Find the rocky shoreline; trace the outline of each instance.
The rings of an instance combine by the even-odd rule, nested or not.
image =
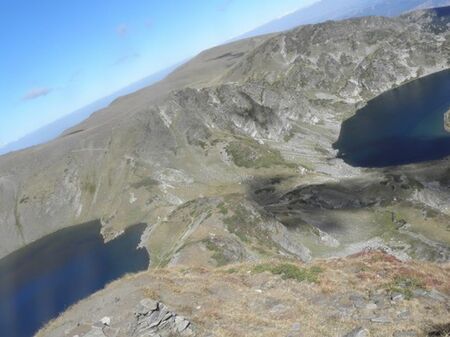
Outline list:
[[[446,131],[450,132],[450,108],[444,115],[444,127]]]

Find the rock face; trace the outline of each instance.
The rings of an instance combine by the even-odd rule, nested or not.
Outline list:
[[[136,321],[132,323],[129,335],[134,337],[155,336],[167,337],[174,336],[194,336],[194,332],[191,328],[191,323],[183,317],[169,311],[167,307],[163,304],[149,299],[142,299],[135,311],[135,315]]]
[[[78,322],[75,327],[71,327],[63,333],[68,336],[93,337],[118,336],[131,337],[193,337],[197,336],[194,328],[190,322],[186,319],[169,310],[164,304],[145,297],[139,303],[133,310],[133,316],[129,317],[118,317],[118,314],[114,317],[106,316],[98,321],[93,323],[85,321]],[[122,303],[116,303],[116,306],[122,306],[121,310],[128,310],[128,308],[124,308]],[[49,333],[53,335],[54,331]]]
[[[333,159],[335,154],[331,144],[337,139],[341,122],[373,97],[402,83],[449,67],[450,49],[449,16],[431,10],[417,12],[397,18],[370,17],[305,26],[283,33],[239,41],[203,52],[158,84],[121,98],[50,143],[0,157],[0,257],[55,230],[96,219],[101,219],[105,238],[112,237],[125,227],[137,223],[148,223],[152,226],[143,243],[151,253],[153,265],[184,264],[218,265],[270,255],[284,254],[307,260],[315,256],[326,256],[350,251],[381,235],[389,227],[388,233],[396,233],[381,244],[424,258],[445,259],[445,248],[450,239],[442,224],[448,223],[450,212],[448,208],[449,190],[444,188],[450,179],[444,163],[418,166],[399,173],[395,169],[359,171]],[[394,193],[383,187],[380,196],[363,196],[355,205],[350,194],[353,190],[338,184],[344,178],[358,178],[354,185],[360,188],[371,184],[375,193],[394,178]],[[282,201],[292,195],[292,190],[305,192],[299,199],[307,202],[306,207],[290,199],[291,209],[282,209]],[[400,233],[391,220],[397,217],[412,224]],[[327,187],[331,186],[325,196],[317,196],[307,185]],[[424,226],[424,213],[429,226],[418,234],[408,229]],[[335,202],[335,195],[345,196],[340,204]],[[402,180],[414,183],[403,189]],[[322,214],[321,205],[328,205]]]

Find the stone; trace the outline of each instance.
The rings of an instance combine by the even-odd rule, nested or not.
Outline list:
[[[282,313],[286,311],[287,311],[288,307],[284,306],[286,305],[280,304],[278,304],[274,306],[270,309],[270,312],[275,314],[278,313]]]
[[[145,299],[140,301],[135,314],[136,321],[130,325],[130,335],[134,337],[153,336],[151,337],[162,336],[173,336],[171,335],[191,336],[194,334],[189,320],[170,311],[164,304],[149,299]]]
[[[448,297],[442,293],[434,289],[430,291],[429,290],[426,294],[426,298],[427,297],[436,301],[442,302],[446,302],[448,299]]]
[[[378,308],[377,304],[373,303],[370,303],[366,305],[366,309],[369,310],[374,310]]]
[[[138,308],[136,311],[136,313],[141,314],[146,314],[153,311],[158,310],[158,303],[152,299],[146,298],[140,301]]]
[[[427,291],[426,291],[422,289],[414,289],[413,291],[413,295],[417,297],[426,297],[427,295]]]
[[[83,336],[86,337],[103,337],[105,336],[103,332],[102,328],[97,327],[93,327],[88,333]]]
[[[350,317],[355,311],[356,310],[352,307],[344,306],[337,306],[336,308],[337,310],[336,315],[337,317],[346,318]]]
[[[183,331],[182,331],[181,335],[184,336],[192,336],[194,333],[192,329],[188,327],[189,328],[187,328]]]
[[[391,300],[395,302],[403,301],[404,299],[404,295],[400,293],[393,293],[391,296]]]
[[[106,316],[104,317],[99,321],[104,325],[107,326],[110,326],[111,322],[111,318],[107,316]]]
[[[167,312],[163,318],[162,321],[165,321],[171,318],[172,316],[173,318],[173,313],[169,312]]]
[[[176,316],[175,319],[175,326],[177,331],[180,332],[184,331],[190,324],[190,322],[185,319],[181,316]]]
[[[400,312],[398,312],[397,317],[397,318],[402,320],[406,320],[410,318],[410,312],[408,310],[404,310]]]
[[[355,308],[361,309],[366,307],[366,302],[363,296],[356,294],[352,295],[349,298]]]
[[[416,337],[418,336],[417,332],[416,332],[412,330],[407,330],[409,331],[398,331],[394,332],[393,337]]]
[[[361,327],[360,327],[351,331],[342,337],[369,337],[370,335],[369,331],[368,330]]]
[[[373,303],[375,303],[379,308],[383,308],[386,304],[386,298],[384,294],[375,294],[372,299]]]
[[[299,322],[295,322],[295,324],[294,322],[291,328],[292,331],[300,331],[301,327],[301,324]]]
[[[153,312],[148,319],[149,327],[150,328],[152,328],[158,326],[161,322],[166,313],[164,312]]]
[[[393,322],[387,317],[383,316],[379,317],[377,317],[371,318],[371,322],[375,323],[386,324]]]

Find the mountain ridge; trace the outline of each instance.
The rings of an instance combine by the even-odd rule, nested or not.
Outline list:
[[[406,12],[421,9],[446,6],[450,5],[450,1],[446,0],[432,0],[428,1],[420,0],[408,0],[394,1],[378,0],[374,1],[370,0],[349,0],[337,2],[328,0],[321,0],[306,7],[300,9],[281,18],[272,21],[240,36],[242,38],[283,31],[288,30],[300,25],[318,23],[329,20],[335,20],[346,19],[351,17],[366,16],[397,16]]]
[[[448,258],[447,234],[442,226],[450,216],[444,205],[449,196],[445,188],[427,188],[436,184],[445,184],[448,172],[444,161],[414,165],[403,169],[365,170],[351,167],[336,158],[332,145],[338,136],[341,123],[369,100],[381,93],[403,83],[449,67],[450,52],[449,17],[428,9],[397,18],[371,17],[303,26],[288,32],[238,41],[205,51],[157,84],[121,98],[49,143],[0,157],[0,182],[1,256],[58,229],[100,219],[105,239],[116,236],[127,226],[137,223],[150,224],[143,244],[150,252],[152,266],[196,263],[211,265],[284,254],[308,261],[313,258],[349,254],[368,246],[386,249],[401,257],[412,255],[431,260],[444,260]],[[412,222],[427,239],[423,240],[396,228],[398,219]],[[321,191],[321,198],[302,199],[306,204],[297,204],[296,200],[311,189]],[[357,198],[356,206],[345,208],[334,195]],[[362,185],[380,199],[379,205],[361,191]],[[342,231],[330,231],[325,225],[331,221],[338,222]],[[427,229],[423,223],[422,212],[430,213]],[[406,243],[400,247],[392,244],[396,239]],[[334,205],[324,211],[323,204]]]
[[[0,147],[0,156],[7,153],[27,148],[33,146],[45,143],[60,136],[66,130],[81,122],[90,116],[94,112],[106,107],[121,96],[129,94],[137,90],[141,89],[161,80],[181,64],[177,64],[168,68],[146,77],[123,88],[109,95],[99,99],[56,120],[22,137],[15,141],[6,144]]]
[[[320,0],[319,3],[301,9],[276,20],[270,22],[252,31],[231,40],[236,40],[257,35],[275,33],[283,30],[287,30],[303,24],[307,24],[316,23],[332,19],[342,19],[354,16],[379,15],[385,15],[392,16],[397,15],[405,11],[423,8],[437,7],[445,5],[450,5],[450,0],[430,0],[426,1],[420,0],[416,1],[416,7],[412,7],[409,0],[401,8],[391,12],[392,3],[374,12],[370,7],[364,7],[364,2],[360,3],[361,8],[356,13],[351,6],[338,15],[332,10],[326,14],[323,13],[328,11],[330,6],[326,4],[322,4],[327,1]],[[177,66],[174,66],[150,76],[150,81],[146,79],[137,82],[111,95],[99,100],[39,129],[23,137],[16,141],[3,145],[0,149],[0,155],[35,145],[41,144],[55,138],[67,129],[71,128],[86,118],[95,111],[105,107],[118,97],[142,87],[142,82],[148,85],[161,79]],[[305,11],[310,11],[315,8],[318,15],[308,12],[298,18],[296,16]],[[275,22],[283,22],[287,20],[280,29]],[[354,4],[358,4],[362,0],[356,0]],[[342,9],[340,3],[338,9]],[[288,19],[293,16],[293,20]]]

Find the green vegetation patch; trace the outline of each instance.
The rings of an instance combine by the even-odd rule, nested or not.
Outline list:
[[[291,279],[295,280],[299,282],[305,281],[313,283],[317,283],[319,280],[319,275],[324,271],[319,267],[301,268],[294,264],[286,263],[272,265],[274,264],[261,264],[254,267],[253,272],[257,273],[268,272],[277,275],[281,275],[282,279]]]
[[[19,203],[22,204],[26,203],[31,199],[27,196],[23,196],[20,200]]]
[[[254,214],[243,205],[234,205],[232,212],[228,212],[229,216],[223,218],[223,222],[226,226],[229,232],[237,236],[241,242],[251,246],[250,247],[254,250],[264,256],[269,256],[272,249],[279,249],[280,247],[272,240],[270,232],[262,225],[264,221],[260,216]]]
[[[388,290],[391,294],[396,293],[400,293],[408,300],[412,298],[415,290],[420,289],[424,289],[425,287],[423,282],[417,278],[413,277],[397,276],[392,282],[388,284]]]
[[[144,187],[153,187],[158,185],[159,183],[158,181],[150,177],[146,177],[146,178],[132,184],[131,185],[132,188],[137,189]]]
[[[218,208],[220,213],[224,215],[227,215],[228,214],[228,210],[225,205],[225,203],[221,202],[223,203],[221,203],[216,207]]]
[[[95,194],[96,190],[96,185],[94,183],[90,182],[83,182],[82,185],[82,190],[92,195]]]
[[[213,252],[212,258],[215,260],[218,267],[226,265],[233,261],[231,261],[230,257],[229,259],[224,253],[223,249],[215,242],[212,240],[208,239],[203,241],[207,249]]]
[[[229,231],[239,237],[240,240],[244,242],[251,242],[250,238],[254,237],[258,239],[263,239],[263,241],[267,241],[265,238],[257,237],[262,235],[263,233],[257,229],[257,220],[245,207],[241,206],[237,206],[234,210],[234,214],[228,217],[223,220],[226,225]]]
[[[269,168],[275,166],[283,166],[291,168],[296,168],[297,166],[293,163],[287,162],[282,156],[280,152],[265,145],[260,144],[253,140],[243,140],[241,141],[234,141],[228,144],[226,148],[227,153],[233,160],[236,166],[247,168]]]

